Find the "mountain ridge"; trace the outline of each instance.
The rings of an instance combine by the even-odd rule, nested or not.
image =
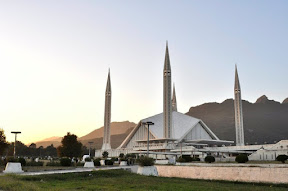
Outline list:
[[[263,143],[267,142],[272,143],[284,139],[288,139],[288,104],[282,103],[273,100],[269,100],[266,95],[259,97],[255,103],[252,103],[242,99],[243,115],[243,120],[245,143],[253,144],[258,143]],[[186,114],[200,119],[206,123],[209,128],[221,139],[226,140],[230,140],[235,141],[235,127],[234,104],[234,99],[227,99],[221,103],[206,103],[198,106],[192,107],[189,110]]]

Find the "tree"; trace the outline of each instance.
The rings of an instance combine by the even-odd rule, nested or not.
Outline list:
[[[8,144],[6,140],[6,135],[5,137],[4,130],[2,129],[0,129],[0,156],[3,155],[4,151],[8,148]]]
[[[52,143],[51,145],[46,147],[46,149],[44,149],[45,155],[46,156],[53,156],[53,157],[57,156],[57,150],[53,145]]]
[[[82,143],[78,141],[77,140],[77,136],[68,132],[66,136],[63,137],[62,142],[61,140],[62,145],[57,148],[58,155],[61,157],[70,157],[70,158],[74,157],[78,157],[82,156]]]

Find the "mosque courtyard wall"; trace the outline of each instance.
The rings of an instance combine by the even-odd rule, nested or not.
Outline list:
[[[212,164],[199,164],[192,166],[178,166],[156,165],[158,172],[159,176],[166,177],[174,177],[194,179],[220,180],[229,181],[250,182],[261,183],[288,184],[288,165],[282,164],[284,165],[278,165],[274,164],[254,166],[244,165],[233,165],[228,164],[219,166]]]

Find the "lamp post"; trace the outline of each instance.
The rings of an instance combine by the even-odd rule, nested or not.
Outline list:
[[[147,133],[148,131],[147,136],[147,157],[149,157],[149,127],[150,125],[154,125],[154,123],[150,121],[146,122],[142,122],[142,125],[147,125],[148,126],[148,130]]]
[[[90,156],[91,150],[91,144],[95,143],[93,142],[88,142],[89,144],[89,157],[92,157]]]
[[[16,158],[16,146],[17,138],[17,134],[21,134],[21,132],[19,131],[13,131],[10,133],[15,134],[15,138],[14,147],[14,158]]]

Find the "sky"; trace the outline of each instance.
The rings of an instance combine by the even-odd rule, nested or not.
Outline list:
[[[230,1],[226,0],[190,0],[184,1],[156,0],[135,1],[129,0],[117,1],[77,0],[53,0],[45,1],[27,0],[11,1],[0,0],[0,128],[4,129],[8,141],[14,141],[14,136],[10,131],[22,131],[18,139],[26,144],[54,136],[64,136],[68,131],[80,137],[104,125],[104,106],[106,82],[109,68],[111,72],[112,96],[112,121],[123,121],[128,120],[136,123],[141,119],[163,112],[163,71],[166,41],[168,41],[173,82],[176,89],[178,112],[187,113],[190,107],[209,102],[220,102],[233,97],[235,63],[237,65],[243,99],[252,102],[264,94],[269,98],[281,102],[288,97],[287,81],[288,61],[288,2],[279,0]]]

